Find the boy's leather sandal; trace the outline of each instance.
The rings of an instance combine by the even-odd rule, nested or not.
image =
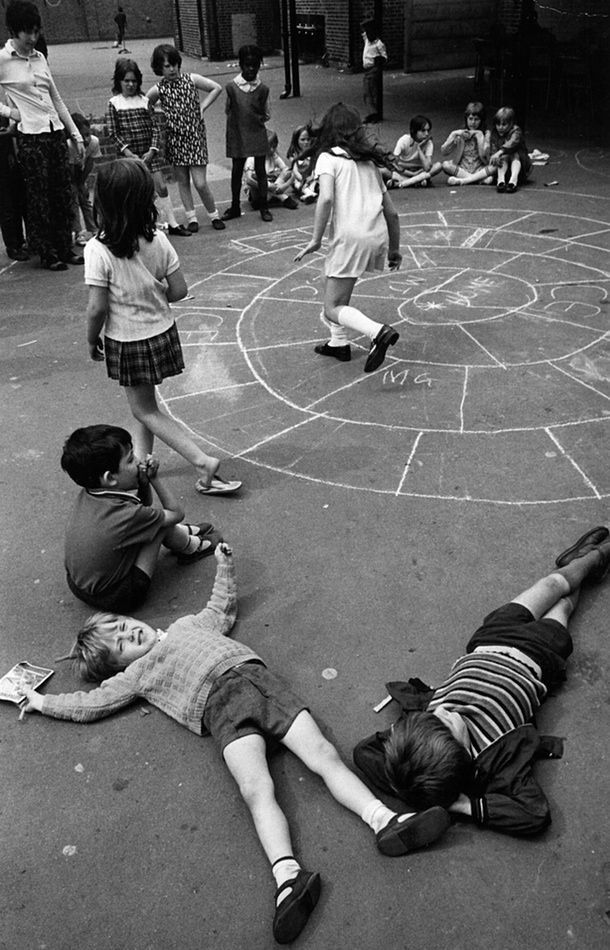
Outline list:
[[[557,567],[564,567],[572,561],[585,555],[595,548],[609,536],[609,530],[604,526],[599,526],[585,532],[576,542],[564,551],[556,558],[555,563]]]

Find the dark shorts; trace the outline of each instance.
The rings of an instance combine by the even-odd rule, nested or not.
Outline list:
[[[175,322],[167,331],[151,338],[127,342],[120,342],[106,336],[104,340],[104,347],[107,373],[110,378],[117,380],[123,386],[133,386],[147,384],[159,385],[166,377],[179,375],[185,367],[177,328]]]
[[[81,589],[75,584],[70,575],[66,574],[67,582],[70,589],[75,596],[97,610],[118,613],[129,613],[139,607],[145,600],[150,587],[151,579],[147,574],[135,565],[124,578],[115,586],[98,594],[92,594]]]
[[[522,605],[511,602],[493,611],[485,618],[481,627],[474,633],[467,646],[467,653],[472,653],[477,646],[509,646],[520,650],[532,659],[540,666],[542,673],[542,681],[550,691],[565,680],[566,661],[573,651],[572,639],[566,628],[559,622],[551,619],[545,620],[535,620],[530,611]]]
[[[281,741],[299,713],[307,708],[283,677],[271,672],[260,661],[250,661],[242,664],[224,673],[213,686],[206,704],[202,723],[219,744],[221,751],[233,741],[247,735],[260,735]]]

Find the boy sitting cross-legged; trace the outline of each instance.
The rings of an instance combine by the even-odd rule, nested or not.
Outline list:
[[[489,614],[467,644],[466,653],[455,662],[447,679],[434,691],[417,680],[387,685],[404,712],[391,728],[361,741],[354,750],[354,760],[375,787],[419,809],[439,805],[473,820],[479,826],[514,835],[532,835],[545,829],[551,821],[549,803],[531,771],[534,759],[562,756],[561,740],[539,735],[532,721],[545,696],[565,679],[566,661],[573,649],[567,623],[577,604],[582,584],[603,581],[610,565],[610,542],[608,528],[601,526],[591,529],[555,559],[556,568],[511,601]]]
[[[178,563],[187,564],[212,554],[221,537],[209,522],[196,525],[184,524],[184,511],[159,476],[159,462],[151,456],[142,462],[135,457],[130,434],[124,428],[108,425],[95,425],[76,429],[64,444],[61,466],[82,489],[76,500],[67,524],[65,544],[65,563],[68,586],[75,595],[89,605],[103,610],[130,611],[137,608],[146,598],[162,544],[177,555]],[[153,490],[162,507],[152,507]]]
[[[308,710],[283,678],[271,672],[252,649],[227,637],[237,616],[237,597],[232,552],[226,544],[216,546],[217,574],[209,603],[200,613],[180,618],[164,633],[130,617],[99,615],[91,619],[79,635],[71,654],[87,677],[105,680],[100,687],[89,692],[52,695],[25,689],[27,712],[35,710],[56,718],[88,722],[107,716],[142,697],[198,735],[211,732],[252,816],[257,834],[269,861],[276,885],[273,933],[278,943],[287,944],[299,935],[319,899],[320,875],[304,870],[294,856],[288,822],[276,799],[266,756],[266,739],[274,737],[323,780],[333,797],[367,823],[376,835],[377,848],[386,855],[397,856],[434,842],[447,828],[450,818],[443,808],[435,807],[417,814],[398,815],[382,804],[344,763],[333,745],[325,739]]]

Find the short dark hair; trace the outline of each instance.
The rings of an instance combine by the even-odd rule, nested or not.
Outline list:
[[[137,92],[141,93],[142,77],[142,73],[135,60],[127,58],[120,58],[116,60],[113,78],[113,82],[112,91],[117,94],[122,93],[121,82],[125,77],[128,72],[133,72],[137,82]]]
[[[7,29],[12,36],[17,36],[18,33],[23,31],[28,32],[35,29],[41,29],[41,19],[39,11],[36,5],[28,0],[10,0],[6,10],[5,20]]]
[[[151,67],[155,75],[159,76],[163,76],[163,66],[166,59],[172,65],[182,66],[182,58],[176,47],[170,44],[160,44],[154,48],[151,58]]]
[[[437,805],[447,808],[464,792],[470,787],[472,774],[472,760],[468,752],[455,738],[447,726],[433,713],[426,711],[417,711],[405,715],[395,723],[384,745],[385,764],[388,781],[399,797],[419,811]]]
[[[238,51],[238,61],[241,68],[247,59],[251,59],[257,62],[259,69],[263,59],[263,55],[261,50],[258,46],[250,44],[245,44],[240,47]]]
[[[126,449],[132,447],[132,437],[128,431],[120,427],[102,424],[78,428],[69,437],[64,444],[61,460],[61,468],[79,485],[88,489],[99,488],[102,476],[108,471],[112,473],[117,472]]]

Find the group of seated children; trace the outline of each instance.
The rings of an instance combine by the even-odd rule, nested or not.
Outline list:
[[[396,171],[385,173],[387,187],[431,187],[433,177],[443,171],[448,176],[447,183],[452,186],[480,183],[495,185],[498,192],[514,193],[520,184],[526,183],[531,169],[531,163],[522,130],[516,123],[514,109],[502,106],[495,114],[491,130],[486,130],[485,109],[481,102],[469,102],[465,109],[464,126],[451,132],[440,148],[444,161],[433,161],[434,144],[431,135],[431,122],[425,115],[415,115],[410,122],[410,131],[398,139],[394,149]]]
[[[307,204],[315,202],[317,195],[317,184],[315,180],[312,160],[307,154],[312,142],[310,125],[297,127],[292,136],[285,162],[278,152],[279,142],[277,133],[269,128],[266,132],[268,145],[265,160],[265,168],[267,176],[267,185],[268,203],[274,203],[295,211],[298,207],[298,199]],[[260,210],[262,205],[255,166],[255,160],[252,155],[246,161],[244,169],[244,183],[246,194],[253,209]]]

